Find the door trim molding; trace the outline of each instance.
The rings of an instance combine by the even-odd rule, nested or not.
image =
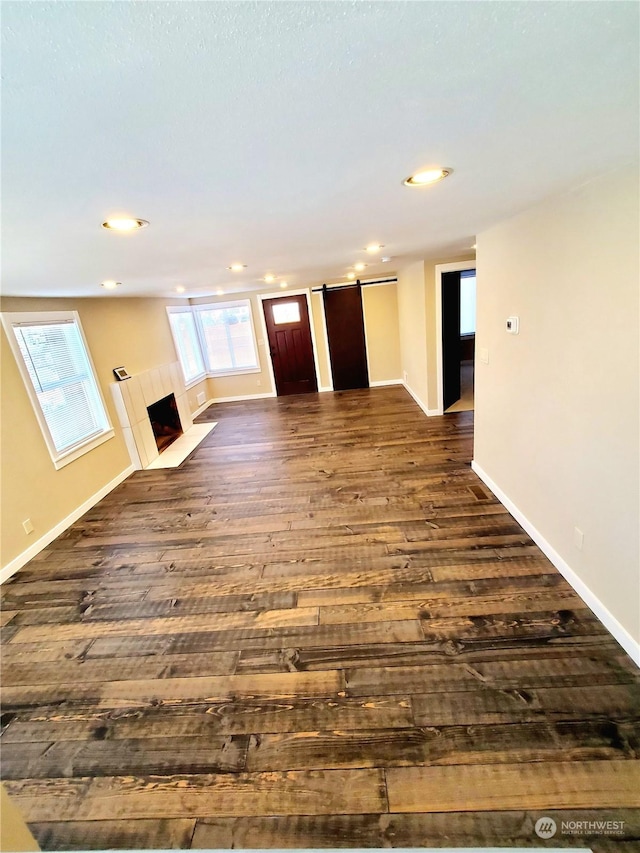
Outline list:
[[[440,264],[435,265],[435,286],[436,354],[437,398],[437,410],[430,410],[435,414],[440,415],[444,414],[443,401],[443,358],[442,335],[442,273],[476,269],[476,260],[463,261]]]
[[[269,293],[258,293],[257,297],[261,310],[259,311],[265,349],[268,356],[267,363],[271,380],[274,396],[277,396],[277,390],[270,349],[263,304],[264,300],[273,299],[285,299],[289,296],[298,296],[303,295],[306,297],[308,316],[311,338],[317,389],[320,390],[320,376],[318,352],[314,326],[310,289],[308,288],[299,288],[301,289],[283,291],[282,289],[278,291]]]
[[[322,290],[317,291],[319,294],[319,311],[323,336],[324,345],[326,354],[327,372],[329,383],[327,386],[323,386],[320,390],[325,391],[334,391],[332,365],[329,350],[328,333],[327,331],[326,316],[324,305],[324,299],[322,294]]]

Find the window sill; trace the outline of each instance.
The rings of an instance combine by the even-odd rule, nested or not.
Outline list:
[[[191,388],[207,379],[221,378],[231,376],[262,373],[262,370],[259,366],[254,368],[234,369],[214,372],[210,371],[185,383],[186,390],[190,390]]]
[[[102,444],[108,440],[114,437],[115,433],[114,429],[110,428],[105,432],[85,443],[71,450],[65,454],[56,458],[52,457],[53,463],[56,469],[59,470]]]
[[[252,374],[261,373],[262,371],[260,367],[254,368],[234,369],[223,371],[211,372],[207,375],[211,378],[219,378],[227,376],[231,376],[248,374]]]
[[[208,378],[210,374],[204,373],[197,377],[188,381],[185,381],[185,389],[188,390],[203,382]]]

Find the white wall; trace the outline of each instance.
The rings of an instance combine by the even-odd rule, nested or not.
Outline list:
[[[637,169],[626,169],[589,182],[564,196],[556,197],[477,236],[478,280],[477,348],[489,349],[489,364],[476,363],[475,462],[600,602],[619,625],[618,637],[640,640],[639,461],[640,438],[638,361],[639,303],[639,210]],[[510,315],[520,316],[520,335],[505,334],[505,318]],[[574,543],[574,526],[585,533],[582,551]]]

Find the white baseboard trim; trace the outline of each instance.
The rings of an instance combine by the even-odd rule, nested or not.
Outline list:
[[[328,385],[330,386],[322,386],[318,387],[318,393],[333,392],[334,389],[332,385]]]
[[[205,411],[214,401],[213,399],[210,399],[200,406],[193,412],[191,414],[192,419],[197,417]]]
[[[133,465],[129,466],[57,524],[29,547],[0,570],[0,584],[7,580],[69,527],[107,495],[137,469]]]
[[[398,385],[402,385],[404,384],[402,379],[392,379],[388,380],[382,380],[370,381],[369,386],[372,387],[378,387]]]
[[[631,635],[570,566],[566,562],[546,539],[481,467],[474,459],[471,464],[472,469],[487,486],[534,541],[551,562],[565,578],[584,602],[593,612],[633,660],[640,666],[640,643],[634,639]]]
[[[217,397],[210,399],[207,405],[218,403],[235,402],[246,401],[258,399],[272,398],[276,397],[276,393],[272,391],[273,392],[263,393],[252,395],[243,395],[223,397]]]
[[[429,409],[422,401],[418,396],[410,387],[406,382],[402,381],[400,383],[407,391],[422,410],[428,417],[432,417],[441,414],[437,409]]]

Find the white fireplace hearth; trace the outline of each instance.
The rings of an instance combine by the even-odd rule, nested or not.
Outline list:
[[[160,456],[149,418],[147,407],[174,393],[183,432],[187,432],[193,424],[184,383],[179,363],[174,362],[133,375],[128,379],[111,384],[111,390],[120,423],[133,465],[137,469],[145,469]]]

